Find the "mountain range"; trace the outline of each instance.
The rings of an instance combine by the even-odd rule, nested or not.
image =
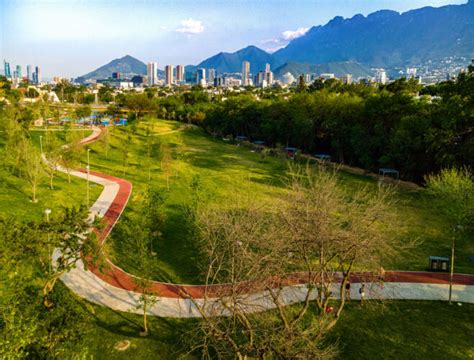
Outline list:
[[[293,40],[285,47],[271,54],[255,46],[249,46],[232,53],[221,52],[201,62],[195,66],[187,66],[186,71],[191,72],[198,68],[214,68],[219,73],[228,73],[241,72],[243,60],[249,61],[251,65],[250,71],[254,74],[264,69],[266,63],[270,64],[277,78],[289,71],[295,76],[304,72],[330,72],[339,75],[343,73],[352,73],[354,77],[364,77],[371,74],[369,67],[405,67],[429,60],[437,60],[451,56],[464,56],[469,57],[474,55],[474,0],[470,0],[464,5],[449,5],[437,8],[426,7],[401,13],[389,10],[381,10],[365,16],[358,14],[347,20],[339,16],[334,18],[325,25],[313,27],[302,36]],[[120,59],[116,59],[92,72],[82,76],[78,80],[105,78],[117,71],[126,75],[137,74],[146,74],[146,64],[128,55]]]
[[[345,19],[339,16],[334,18],[325,25],[312,27],[306,34],[293,40],[284,48],[277,51],[272,55],[280,62],[293,61],[311,63],[320,63],[351,60],[360,62],[367,65],[377,67],[406,66],[433,59],[439,59],[450,56],[472,56],[474,52],[474,0],[469,0],[467,4],[457,5],[450,5],[437,8],[427,7],[409,11],[401,14],[395,11],[383,10],[372,13],[366,17],[359,14],[349,19]]]

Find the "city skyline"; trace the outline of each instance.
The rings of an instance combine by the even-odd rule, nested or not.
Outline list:
[[[322,25],[335,16],[351,17],[358,13],[366,14],[381,9],[392,9],[401,12],[428,5],[436,7],[449,4],[463,4],[466,0],[431,0],[403,1],[392,0],[376,1],[343,0],[335,1],[302,1],[296,6],[288,1],[271,1],[263,3],[216,1],[207,0],[196,4],[186,0],[176,2],[164,1],[157,2],[137,1],[132,5],[122,1],[72,1],[68,2],[57,0],[43,1],[19,1],[14,3],[0,0],[0,37],[1,41],[0,56],[15,65],[40,64],[46,77],[59,76],[76,77],[125,54],[129,54],[146,62],[158,62],[158,68],[163,69],[165,64],[197,64],[204,59],[221,51],[232,52],[248,45],[254,45],[270,52],[287,44],[290,40],[302,35],[312,26]],[[118,16],[127,12],[127,19]]]

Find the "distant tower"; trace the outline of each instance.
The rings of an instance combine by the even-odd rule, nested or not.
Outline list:
[[[157,83],[157,63],[155,62],[149,62],[147,65],[147,75],[148,85],[151,86],[156,85]]]
[[[216,76],[216,70],[214,69],[208,69],[208,82],[212,84],[214,83],[214,80]]]
[[[245,60],[242,64],[242,84],[243,86],[247,86],[250,85],[250,62],[246,61]]]
[[[352,84],[353,80],[353,78],[351,74],[345,74],[342,78],[342,80],[344,84],[348,85]]]
[[[165,68],[165,84],[169,86],[173,84],[173,66],[171,65],[166,65]]]
[[[388,79],[387,75],[384,69],[380,69],[377,71],[376,78],[376,82],[380,84],[384,85],[387,83]]]
[[[16,77],[19,79],[23,78],[22,77],[22,70],[21,65],[16,65]]]
[[[197,84],[204,86],[206,85],[206,70],[203,68],[201,68],[197,70]]]
[[[11,73],[10,66],[9,62],[6,62],[6,60],[4,60],[4,74],[6,78],[11,78]]]
[[[41,67],[37,66],[35,68],[35,75],[36,73],[35,77],[36,83],[39,84],[41,83],[41,77],[40,68]]]
[[[27,73],[27,78],[29,82],[30,80],[30,83],[33,79],[32,75],[33,75],[32,69],[32,65],[27,65],[27,69],[26,67]]]
[[[181,82],[185,81],[184,76],[184,65],[177,65],[176,68],[176,81],[177,83],[181,83]]]

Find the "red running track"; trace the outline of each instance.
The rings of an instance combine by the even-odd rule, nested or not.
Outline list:
[[[132,191],[132,184],[126,180],[97,172],[91,170],[90,174],[114,182],[120,186],[115,198],[101,220],[101,229],[94,229],[101,244],[105,242],[127,204]],[[228,292],[231,288],[230,284],[214,285],[186,285],[152,281],[152,292],[162,297],[177,298],[186,298],[190,296],[194,298],[212,297]],[[129,291],[138,291],[133,276],[114,264],[107,257],[107,266],[101,269],[86,260],[87,268],[98,277],[112,286]],[[445,273],[394,271],[386,271],[384,278],[384,282],[436,284],[449,284],[449,274]],[[274,279],[275,286],[283,285],[305,284],[305,276],[302,272]],[[462,274],[454,274],[453,284],[460,285],[474,285],[474,275]],[[255,293],[262,290],[257,283],[244,283],[238,288],[239,292]],[[354,283],[373,279],[373,273],[352,273],[350,281]],[[99,138],[100,133],[84,139],[83,144],[91,143]]]

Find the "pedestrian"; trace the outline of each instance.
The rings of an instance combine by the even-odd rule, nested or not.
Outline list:
[[[384,289],[385,274],[385,270],[381,265],[379,272],[379,280],[381,284],[381,289]]]
[[[362,284],[361,285],[359,289],[360,298],[361,302],[361,306],[362,306],[365,299],[365,294],[366,296],[365,289],[365,285],[364,283]]]
[[[350,281],[347,281],[345,285],[345,298],[349,301],[350,301],[351,295],[351,286]]]

